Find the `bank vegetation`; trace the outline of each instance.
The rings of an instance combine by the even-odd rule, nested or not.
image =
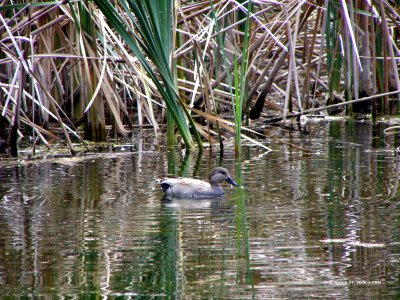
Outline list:
[[[0,150],[14,156],[18,156],[18,145],[22,143],[34,150],[36,145],[42,144],[51,150],[55,144],[64,143],[73,154],[77,143],[85,145],[87,141],[105,141],[111,137],[126,138],[136,129],[151,127],[155,141],[171,146],[180,144],[188,148],[219,144],[222,148],[226,136],[235,136],[235,149],[239,153],[241,140],[245,139],[267,148],[258,138],[263,134],[254,126],[271,122],[287,123],[288,119],[303,115],[345,113],[366,113],[374,117],[381,114],[397,114],[399,109],[400,23],[400,4],[396,1],[373,0],[367,1],[297,1],[292,0],[280,1],[170,1],[98,0],[64,1],[0,1]]]

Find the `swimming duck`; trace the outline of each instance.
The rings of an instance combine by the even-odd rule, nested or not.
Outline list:
[[[160,182],[162,188],[166,196],[185,197],[201,198],[210,197],[218,197],[224,195],[224,192],[220,184],[225,181],[231,184],[231,185],[238,186],[231,178],[226,168],[216,167],[209,175],[209,183],[200,180],[188,178],[169,178],[165,179]]]

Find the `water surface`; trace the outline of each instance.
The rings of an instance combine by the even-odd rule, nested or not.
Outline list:
[[[309,133],[288,132],[284,140],[309,149],[310,153],[280,143],[278,138],[271,139],[267,145],[275,150],[268,153],[258,147],[244,146],[240,159],[235,161],[233,152],[228,146],[222,158],[217,151],[186,155],[180,151],[141,151],[126,153],[112,153],[87,157],[26,161],[0,165],[0,295],[11,298],[33,297],[43,299],[68,298],[177,298],[254,299],[320,298],[343,299],[363,297],[378,298],[399,296],[400,213],[398,188],[400,160],[393,144],[397,140],[381,138],[379,133],[384,129],[362,121],[342,122],[313,125]],[[164,200],[156,179],[170,175],[195,177],[205,179],[210,169],[220,165],[228,168],[234,180],[240,183],[240,188],[225,187],[226,197],[204,200]]]

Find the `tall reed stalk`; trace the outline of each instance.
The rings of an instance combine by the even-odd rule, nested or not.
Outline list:
[[[243,5],[240,12],[244,12],[246,17],[246,21],[243,33],[244,35],[242,43],[242,58],[239,71],[238,66],[236,48],[234,55],[234,70],[235,92],[235,98],[233,110],[234,114],[235,132],[235,154],[237,158],[240,154],[241,148],[241,132],[243,109],[244,96],[248,94],[248,85],[246,84],[248,68],[249,59],[248,58],[248,46],[250,34],[250,17],[252,14],[252,2],[253,1],[249,0],[246,9]]]

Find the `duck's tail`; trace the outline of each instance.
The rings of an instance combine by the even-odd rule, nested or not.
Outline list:
[[[160,184],[164,192],[165,192],[170,188],[170,184],[168,184],[168,183],[164,181],[160,181]]]

